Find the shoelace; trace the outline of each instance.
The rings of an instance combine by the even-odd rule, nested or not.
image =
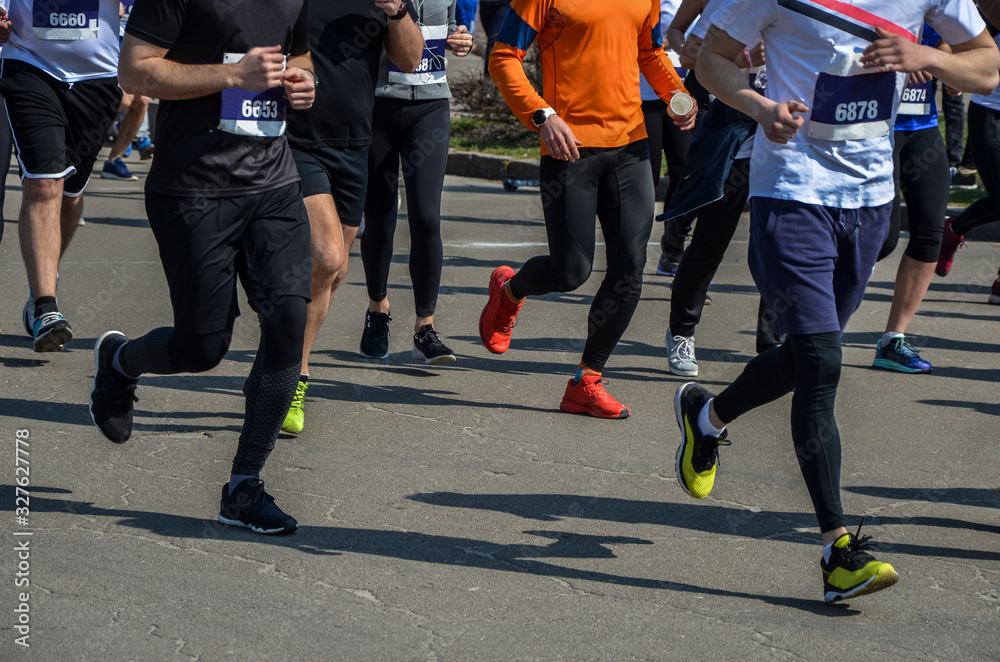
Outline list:
[[[894,346],[893,348],[896,353],[903,357],[908,359],[913,358],[919,358],[919,355],[915,348],[911,345],[903,338],[898,338],[889,344]]]
[[[694,360],[694,337],[689,338],[681,336],[674,336],[674,341],[678,343],[675,350],[677,356],[680,360],[689,361]]]
[[[844,558],[851,558],[860,554],[870,557],[869,551],[876,549],[876,544],[872,539],[872,537],[867,535],[863,537],[859,535],[864,522],[863,516],[855,534],[849,538],[849,541],[845,549],[844,554]]]
[[[367,327],[371,330],[373,339],[379,340],[388,334],[389,323],[392,318],[388,317],[384,322],[378,321],[372,316],[368,318]]]
[[[304,403],[305,392],[305,388],[297,388],[293,397],[292,406],[302,407]]]
[[[519,311],[519,305],[510,301],[505,294],[501,292],[501,301],[497,317],[494,325],[496,329],[506,334],[510,334],[516,324],[516,318]]]
[[[434,327],[417,337],[417,341],[428,346],[432,346],[442,344],[438,333]]]

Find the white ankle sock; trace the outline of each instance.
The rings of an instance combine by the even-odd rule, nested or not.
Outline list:
[[[705,435],[719,438],[725,430],[725,427],[721,428],[717,428],[710,422],[709,413],[710,405],[714,398],[710,398],[706,403],[699,414],[698,419],[698,426],[701,433]]]
[[[833,543],[825,545],[822,549],[822,557],[824,563],[829,563],[831,555],[832,555]]]
[[[887,332],[883,334],[881,342],[881,347],[887,347],[892,340],[897,337],[905,337],[903,333],[895,332]]]

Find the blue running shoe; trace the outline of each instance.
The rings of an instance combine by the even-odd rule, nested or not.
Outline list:
[[[70,325],[59,312],[48,312],[35,319],[33,326],[34,352],[50,352],[61,351],[66,343],[72,339],[73,335]]]
[[[930,373],[932,369],[931,364],[920,357],[916,349],[905,340],[905,336],[897,336],[891,340],[887,347],[882,347],[881,338],[877,343],[876,356],[873,362],[873,367],[881,369],[910,374]]]
[[[145,160],[151,159],[153,157],[155,150],[155,146],[147,136],[144,136],[136,140],[136,146],[139,151],[140,159]]]
[[[127,146],[125,151],[123,157],[127,157],[131,155],[133,150],[133,146],[130,142]]]
[[[675,276],[678,268],[678,263],[671,261],[667,255],[661,253],[656,269],[656,274],[663,276]]]
[[[127,167],[121,158],[118,158],[113,161],[105,161],[101,174],[101,178],[128,181],[134,181],[138,179]]]

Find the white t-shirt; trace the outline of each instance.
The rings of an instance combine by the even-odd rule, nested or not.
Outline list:
[[[892,128],[906,76],[891,72],[871,73],[860,66],[860,54],[875,37],[873,25],[880,25],[894,34],[907,33],[916,41],[925,17],[947,43],[961,44],[980,34],[985,27],[972,0],[855,0],[850,4],[833,0],[756,0],[752,2],[731,2],[713,15],[711,22],[741,43],[752,43],[755,33],[761,33],[767,54],[768,98],[779,102],[797,100],[811,108],[795,137],[784,146],[768,140],[758,126],[751,163],[750,195],[849,209],[882,205],[893,200]]]
[[[1000,86],[998,86],[991,94],[987,95],[976,94],[971,96],[971,102],[991,109],[1000,111]],[[1000,35],[994,36],[994,41],[1000,48]]]
[[[679,60],[674,52],[670,50],[667,42],[666,35],[667,30],[681,4],[681,0],[661,0],[660,29],[661,34],[664,44],[664,48],[674,64],[676,68],[680,68]],[[646,101],[655,100],[660,98],[640,73],[640,90],[641,100]]]
[[[119,56],[119,0],[46,0],[54,7],[54,11],[40,16],[33,22],[33,0],[10,0],[9,15],[13,28],[11,36],[3,51],[3,58],[22,61],[41,69],[63,82],[71,83],[83,80],[116,76]]]

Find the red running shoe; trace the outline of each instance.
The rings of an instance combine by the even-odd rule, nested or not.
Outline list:
[[[952,228],[952,223],[954,218],[949,217],[945,222],[944,229],[944,235],[935,272],[938,275],[943,277],[948,275],[952,266],[957,249],[964,244],[964,236],[960,236],[953,233]]]
[[[630,413],[629,409],[614,399],[606,390],[604,386],[605,381],[598,375],[586,375],[581,378],[580,382],[574,385],[572,377],[569,381],[560,406],[561,410],[566,412],[588,414],[595,417],[604,418],[623,419],[628,417]]]
[[[490,278],[488,294],[488,300],[481,314],[479,326],[480,336],[484,346],[491,352],[497,354],[505,352],[509,347],[513,326],[524,302],[512,303],[502,290],[504,283],[512,277],[515,273],[511,267],[505,265],[496,268]]]

